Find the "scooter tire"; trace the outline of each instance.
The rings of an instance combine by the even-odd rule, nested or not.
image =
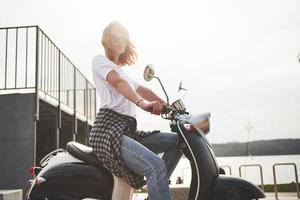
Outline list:
[[[80,200],[82,199],[72,198],[61,198],[53,197],[49,198],[45,197],[41,198],[42,197],[38,198],[30,198],[27,200]],[[98,199],[101,200],[108,200],[104,198],[105,199]]]
[[[30,198],[27,200],[66,200],[66,198],[50,197],[52,198],[44,197],[33,197],[35,198]],[[74,198],[73,200],[75,200]]]
[[[51,196],[53,197],[31,197],[26,200],[77,200],[86,199],[84,198],[68,197],[55,197]],[[100,198],[96,198],[99,200],[111,200],[111,197],[98,197]]]
[[[58,198],[54,198],[40,197],[36,197],[34,198],[30,198],[27,200],[62,200],[64,199]]]

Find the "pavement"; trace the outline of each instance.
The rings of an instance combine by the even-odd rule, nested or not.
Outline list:
[[[298,200],[297,195],[297,193],[287,192],[283,192],[285,193],[278,193],[278,199],[281,200]],[[268,198],[265,198],[269,200],[274,199],[272,200],[276,199],[275,197],[275,193],[265,193],[266,197]]]
[[[278,200],[298,200],[297,195],[297,193],[279,193],[278,196]],[[132,200],[144,200],[147,196],[147,194],[145,193],[135,193],[133,196]],[[263,200],[275,200],[275,193],[264,193],[266,194],[266,198]]]

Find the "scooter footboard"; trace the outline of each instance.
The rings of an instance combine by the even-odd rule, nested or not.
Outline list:
[[[230,177],[222,175],[219,175],[215,180],[214,189],[214,193],[213,191],[214,196],[214,200],[228,199],[237,200],[249,200],[256,199],[265,198],[265,196],[263,192],[260,188],[253,184],[243,179],[236,177]]]

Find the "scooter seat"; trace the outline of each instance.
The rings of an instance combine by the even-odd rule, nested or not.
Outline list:
[[[67,143],[66,148],[69,153],[76,158],[85,162],[92,165],[99,166],[100,164],[100,163],[97,158],[95,154],[94,153],[92,148],[85,145],[81,144],[77,142],[72,141]]]

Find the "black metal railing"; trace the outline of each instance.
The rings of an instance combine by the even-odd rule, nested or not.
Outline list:
[[[36,33],[36,26],[29,26],[25,27],[18,27],[0,28],[0,90],[22,89],[35,88],[35,76],[30,76],[31,73],[35,71],[35,58],[36,56],[35,51],[36,43],[35,39]]]
[[[50,98],[60,106],[65,106],[73,110],[76,117],[76,113],[83,115],[89,120],[94,120],[96,112],[96,92],[93,86],[83,75],[70,60],[38,26],[23,26],[21,27],[10,27],[0,28],[0,92],[3,94],[16,91],[21,92],[27,90],[37,93],[37,119],[38,117],[38,98]]]

